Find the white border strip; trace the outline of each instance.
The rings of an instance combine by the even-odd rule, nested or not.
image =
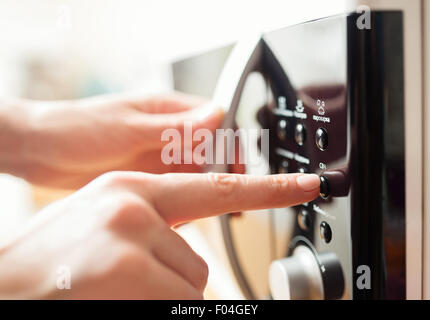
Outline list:
[[[424,44],[424,66],[425,70],[424,87],[424,119],[426,125],[424,127],[425,132],[424,139],[424,172],[425,176],[424,189],[425,200],[424,207],[424,227],[423,231],[424,235],[424,241],[423,245],[424,249],[423,258],[423,299],[430,299],[430,210],[429,212],[430,204],[430,172],[429,168],[430,154],[430,127],[429,129],[430,121],[430,39],[430,3],[427,1],[423,1],[423,19],[424,29],[423,40],[427,39]]]

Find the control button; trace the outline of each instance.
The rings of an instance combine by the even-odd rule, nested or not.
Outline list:
[[[312,249],[304,245],[300,245],[294,249],[291,257],[273,261],[269,270],[269,281],[271,294],[274,299],[291,300],[318,299],[340,299],[343,295],[345,288],[345,284],[342,267],[335,253],[331,252],[320,253],[317,257]]]
[[[298,215],[298,223],[301,229],[305,231],[307,231],[310,229],[311,225],[311,217],[309,211],[305,209],[301,209]]]
[[[299,167],[298,172],[301,173],[306,173],[309,171],[304,167]]]
[[[283,110],[287,109],[287,102],[286,97],[282,96],[279,96],[278,99],[278,103],[277,108],[281,110]]]
[[[314,254],[310,248],[303,245],[299,245],[290,257],[272,262],[269,271],[269,281],[271,293],[274,299],[287,300],[293,300],[316,299],[320,300],[324,299],[324,290],[322,277],[318,262]]]
[[[302,124],[297,124],[295,128],[295,140],[297,144],[301,146],[305,143],[306,139],[306,129],[304,125]]]
[[[342,267],[337,256],[334,252],[326,252],[318,254],[318,256],[321,268],[323,281],[324,291],[324,298],[327,300],[339,299],[343,296],[345,288],[345,284]]]
[[[287,121],[283,119],[282,119],[278,122],[277,129],[277,134],[280,140],[284,140],[286,138],[287,134]]]
[[[323,199],[327,199],[329,197],[330,193],[329,183],[328,179],[324,176],[320,176],[320,195]]]
[[[322,151],[324,151],[327,149],[328,145],[328,136],[327,131],[323,128],[318,128],[316,132],[316,136],[315,139],[317,147]]]
[[[289,163],[287,160],[282,160],[279,166],[278,171],[281,175],[282,174],[288,173]]]
[[[330,197],[343,197],[348,195],[350,186],[349,185],[349,176],[344,172],[349,172],[345,168],[341,170],[340,169],[328,170],[323,173],[323,177],[329,182],[329,190],[324,193],[330,193]]]
[[[327,243],[328,243],[331,241],[332,237],[332,232],[331,228],[327,222],[323,221],[320,225],[319,232],[320,237]]]

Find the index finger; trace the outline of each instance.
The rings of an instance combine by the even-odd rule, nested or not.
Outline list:
[[[258,176],[235,174],[212,173],[204,174],[181,174],[171,173],[153,177],[154,182],[149,190],[149,199],[155,208],[169,225],[173,225],[183,222],[233,212],[287,207],[314,200],[318,196],[320,189],[320,178],[314,174],[286,174]]]

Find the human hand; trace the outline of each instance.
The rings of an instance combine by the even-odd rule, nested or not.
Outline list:
[[[72,195],[49,206],[37,215],[21,233],[0,250],[0,298],[103,299],[201,299],[207,280],[208,268],[204,261],[170,227],[195,219],[236,211],[286,207],[313,200],[319,194],[319,176],[299,174],[256,176],[225,174],[172,174],[156,175],[133,172],[112,172],[101,176]],[[66,267],[70,272],[71,290],[56,289],[59,267]]]
[[[45,186],[72,189],[79,188],[101,174],[110,171],[124,170],[141,171],[152,173],[181,172],[202,172],[202,167],[195,164],[169,165],[164,164],[161,159],[161,148],[167,143],[160,140],[164,129],[176,129],[182,134],[184,121],[191,121],[194,130],[204,128],[214,131],[220,125],[223,116],[222,111],[207,104],[201,98],[177,93],[169,95],[143,98],[119,95],[102,96],[74,101],[52,102],[18,101],[10,113],[15,119],[8,121],[18,123],[21,135],[12,142],[14,135],[4,133],[6,148],[1,148],[2,144],[0,131],[0,150],[8,153],[1,157],[6,164],[0,162],[0,170],[22,177],[31,183]],[[8,146],[16,146],[16,154],[7,150]]]

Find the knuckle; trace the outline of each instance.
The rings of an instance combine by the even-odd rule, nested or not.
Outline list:
[[[129,273],[133,273],[137,270],[141,270],[145,269],[145,265],[148,263],[147,260],[139,248],[129,243],[120,246],[120,248],[118,252],[112,261],[110,265],[109,270],[111,274],[124,274],[125,272]]]
[[[209,173],[208,175],[208,179],[210,184],[218,195],[221,197],[223,197],[231,195],[239,181],[239,177],[237,175],[217,173]]]
[[[197,255],[197,265],[195,274],[195,278],[196,284],[198,289],[202,290],[206,287],[208,279],[209,273],[209,268],[206,262],[201,257]]]
[[[127,245],[121,252],[118,257],[117,262],[119,265],[128,265],[128,263],[133,263],[137,261],[139,256],[140,256],[140,251],[132,245]]]
[[[98,183],[102,186],[109,187],[116,186],[121,181],[123,177],[123,173],[118,171],[112,171],[103,174],[97,178]]]
[[[128,229],[137,227],[140,229],[144,229],[152,222],[151,218],[144,201],[136,196],[132,195],[126,195],[128,196],[121,195],[118,200],[119,203],[117,207],[111,211],[106,220],[107,228],[113,230],[117,230]]]

